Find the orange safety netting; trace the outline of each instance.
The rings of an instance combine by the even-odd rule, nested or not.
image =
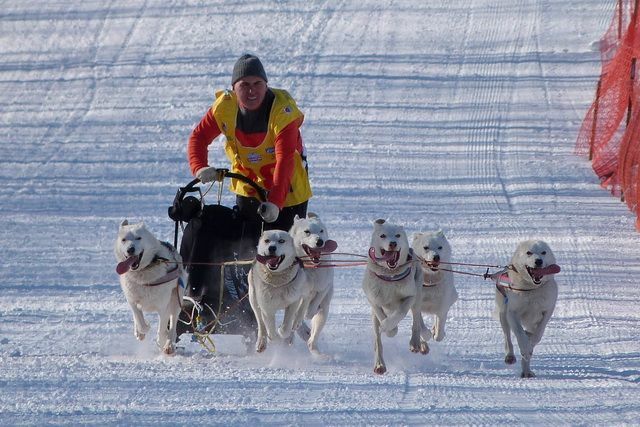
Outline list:
[[[580,129],[576,145],[577,154],[589,155],[593,169],[601,181],[603,186],[611,190],[613,194],[622,196],[631,210],[638,215],[638,203],[640,196],[640,76],[635,77],[640,70],[640,35],[640,23],[637,17],[638,0],[618,0],[613,19],[607,31],[600,41],[602,69],[594,101],[586,115]],[[640,216],[635,224],[640,231]]]

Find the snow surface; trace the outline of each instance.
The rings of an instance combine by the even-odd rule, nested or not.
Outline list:
[[[39,1],[0,1],[0,211],[0,284],[0,424],[146,425],[171,424],[405,425],[410,424],[635,424],[640,422],[639,237],[627,207],[600,187],[586,160],[572,155],[577,130],[593,96],[600,68],[596,42],[608,26],[616,1],[506,0],[215,1]],[[373,220],[380,217],[404,224],[409,233],[442,228],[448,235],[458,262],[505,265],[517,242],[530,237],[548,240],[562,268],[557,308],[533,359],[534,380],[519,379],[519,365],[505,366],[500,326],[493,316],[493,285],[476,276],[456,275],[459,300],[451,309],[446,340],[432,344],[428,357],[408,352],[409,322],[406,318],[397,337],[384,339],[388,374],[374,375],[370,311],[361,288],[362,267],[337,268],[335,295],[320,347],[333,358],[316,362],[299,339],[291,349],[269,347],[265,354],[246,353],[234,336],[215,336],[218,352],[213,358],[190,343],[175,357],[162,357],[151,340],[139,344],[133,336],[130,311],[119,288],[112,248],[120,220],[144,220],[161,239],[173,241],[173,224],[165,214],[177,188],[191,179],[186,160],[187,136],[212,102],[214,90],[228,87],[234,60],[247,50],[262,57],[272,86],[289,89],[307,116],[304,128],[314,192],[309,209],[321,214],[342,251],[366,254]],[[212,164],[226,166],[219,145],[211,151]]]

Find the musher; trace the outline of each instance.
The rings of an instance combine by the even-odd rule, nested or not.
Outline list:
[[[188,159],[191,171],[202,183],[223,180],[222,173],[208,163],[208,147],[215,138],[222,134],[226,137],[225,152],[231,164],[231,171],[248,177],[268,192],[267,200],[263,202],[257,201],[255,190],[246,184],[234,179],[231,182],[231,189],[236,195],[236,202],[240,214],[249,221],[263,221],[264,229],[274,229],[289,230],[296,214],[302,217],[306,216],[308,201],[312,195],[308,177],[305,152],[300,130],[304,117],[293,99],[286,90],[268,87],[266,73],[259,58],[246,53],[236,61],[233,69],[231,90],[218,91],[213,104],[190,135],[188,146]],[[260,236],[253,236],[256,244]]]

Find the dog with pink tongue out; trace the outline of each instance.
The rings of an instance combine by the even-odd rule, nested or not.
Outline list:
[[[115,257],[117,262],[116,271],[119,275],[121,287],[133,314],[135,338],[143,340],[151,327],[144,317],[144,312],[156,312],[159,316],[157,339],[157,344],[164,354],[171,355],[175,353],[177,336],[176,329],[187,277],[180,254],[168,243],[158,240],[146,227],[143,223],[131,224],[125,219],[120,225],[114,248]]]
[[[256,351],[260,353],[266,350],[268,340],[275,343],[290,342],[294,331],[300,327],[310,302],[312,286],[303,267],[302,262],[297,258],[292,236],[286,231],[280,230],[268,230],[263,232],[258,242],[256,260],[251,269],[248,276],[249,288],[249,300],[258,324]],[[276,315],[279,310],[284,310],[282,324],[277,328],[276,321]]]
[[[512,331],[515,336],[520,350],[521,358],[521,377],[530,378],[535,376],[530,367],[531,360],[535,346],[539,343],[556,305],[558,290],[554,275],[560,272],[560,268],[556,263],[555,256],[547,243],[540,240],[528,240],[519,243],[511,259],[511,263],[506,270],[490,276],[496,283],[496,310],[499,317],[505,340],[505,363],[512,364],[516,362],[511,336]]]
[[[317,344],[320,333],[325,325],[329,314],[329,310],[334,288],[334,274],[331,255],[337,248],[337,242],[331,240],[326,226],[317,214],[309,212],[306,217],[300,218],[297,214],[289,233],[293,238],[297,256],[305,263],[307,276],[312,287],[310,302],[305,314],[305,318],[311,321],[311,328],[303,321],[297,331],[298,335],[306,342],[309,349],[313,355],[325,359],[329,357],[320,352]]]
[[[371,238],[368,260],[363,280],[363,289],[371,307],[374,336],[374,351],[375,355],[374,372],[383,375],[386,371],[386,365],[384,361],[381,334],[385,333],[387,337],[394,337],[398,331],[398,325],[407,315],[410,310],[413,318],[409,346],[410,352],[428,354],[427,342],[431,334],[424,325],[420,309],[423,273],[419,263],[412,253],[406,233],[402,226],[391,224],[382,219],[378,219],[373,223],[374,228]]]

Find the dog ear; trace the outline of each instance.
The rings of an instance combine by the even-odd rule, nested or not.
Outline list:
[[[445,237],[444,231],[442,229],[438,229],[438,231],[436,233],[437,236],[440,237]]]
[[[294,222],[296,222],[300,220],[301,219],[298,214],[295,214],[294,218]]]
[[[374,224],[381,225],[385,223],[387,221],[384,219],[378,219],[374,221]]]
[[[121,223],[120,225],[121,227],[124,226],[129,225],[129,223],[127,219],[124,219]]]

